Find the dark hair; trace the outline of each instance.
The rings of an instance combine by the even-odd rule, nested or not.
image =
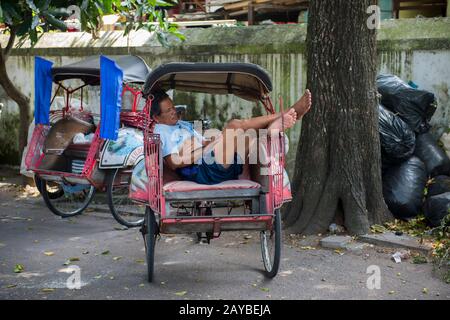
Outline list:
[[[160,102],[170,97],[163,91],[157,91],[153,93],[152,94],[153,98],[151,106],[150,115],[153,119],[154,116],[158,116],[162,113],[161,112]]]

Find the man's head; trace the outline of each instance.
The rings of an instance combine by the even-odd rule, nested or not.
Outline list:
[[[173,102],[170,98],[164,91],[159,91],[153,94],[153,99],[151,108],[150,115],[157,123],[169,125],[174,125],[178,122],[178,117],[175,106],[174,106]]]

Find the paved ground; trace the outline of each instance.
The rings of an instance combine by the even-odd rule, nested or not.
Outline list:
[[[244,299],[450,299],[450,286],[434,276],[431,264],[412,264],[409,260],[397,265],[389,259],[395,249],[367,248],[361,253],[339,253],[318,247],[319,237],[300,238],[287,236],[284,242],[281,271],[275,279],[268,281],[263,277],[258,234],[240,232],[224,234],[209,245],[196,243],[191,235],[179,236],[164,235],[157,243],[155,281],[152,285],[146,282],[146,265],[142,238],[136,229],[123,230],[108,214],[100,212],[88,212],[75,218],[62,219],[51,214],[46,208],[40,198],[28,193],[18,192],[3,182],[0,186],[0,299]],[[82,286],[80,290],[71,290],[66,287],[68,276],[64,263],[71,258],[78,258],[70,264],[80,266]],[[381,271],[381,290],[367,290],[367,268],[372,265],[378,265]],[[24,266],[23,273],[13,273],[17,263]]]

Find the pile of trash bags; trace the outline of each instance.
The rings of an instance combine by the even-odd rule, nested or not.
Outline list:
[[[383,193],[386,204],[395,217],[401,219],[408,219],[416,217],[420,213],[424,214],[430,226],[438,226],[443,217],[450,213],[450,159],[429,131],[431,127],[429,123],[436,109],[435,97],[433,93],[419,89],[412,85],[406,83],[398,77],[393,75],[384,74],[377,77],[377,87],[381,97],[381,103],[379,107],[379,129],[381,148],[383,179]]]

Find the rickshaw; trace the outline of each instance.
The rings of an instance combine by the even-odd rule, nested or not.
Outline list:
[[[25,159],[26,169],[34,172],[36,185],[49,209],[55,214],[62,217],[71,217],[82,213],[87,207],[94,196],[96,189],[106,190],[108,203],[111,213],[118,222],[129,227],[142,225],[145,208],[128,200],[128,187],[133,166],[143,157],[143,108],[145,103],[140,90],[150,69],[140,57],[130,55],[111,58],[103,56],[90,57],[82,61],[54,68],[52,62],[39,57],[35,57],[35,126]],[[100,88],[100,109],[86,103],[83,99],[85,87],[91,88],[88,94],[97,94]],[[52,98],[52,82],[57,85]],[[65,97],[57,96],[62,90]]]
[[[211,94],[231,94],[248,101],[262,104],[267,113],[276,113],[269,95],[272,89],[271,79],[265,70],[255,64],[243,63],[169,63],[160,66],[152,71],[148,76],[143,89],[143,96],[147,101],[145,111],[147,117],[144,132],[144,142],[145,158],[135,166],[130,187],[130,198],[146,204],[145,219],[141,230],[144,240],[146,254],[148,281],[152,283],[154,270],[155,244],[158,234],[194,233],[200,239],[205,237],[209,244],[211,239],[218,238],[223,231],[232,231],[249,230],[260,231],[261,249],[265,275],[269,278],[275,277],[279,268],[281,252],[281,225],[280,208],[286,202],[291,200],[289,181],[284,166],[287,136],[282,131],[278,135],[266,137],[260,144],[260,157],[257,164],[245,164],[243,173],[238,180],[227,181],[214,185],[204,185],[189,181],[183,181],[165,165],[161,152],[161,141],[159,135],[153,133],[154,123],[149,115],[154,92],[161,90],[169,90]]]

